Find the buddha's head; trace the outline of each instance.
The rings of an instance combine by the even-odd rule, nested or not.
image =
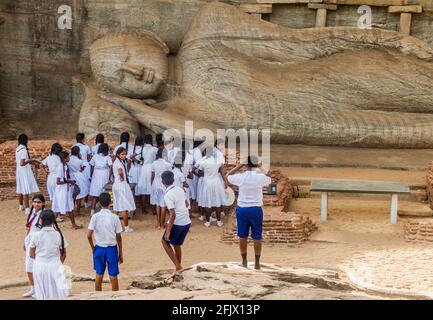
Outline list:
[[[168,73],[168,61],[167,57],[169,50],[163,41],[151,32],[146,32],[140,35],[131,33],[120,33],[112,35],[108,35],[94,42],[90,49],[91,64],[93,73],[98,84],[107,90],[122,96],[139,99],[154,97],[158,95],[163,84],[167,81]]]

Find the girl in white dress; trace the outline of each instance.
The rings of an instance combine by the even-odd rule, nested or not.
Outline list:
[[[206,219],[205,226],[210,227],[211,212],[216,211],[217,224],[220,228],[223,224],[221,220],[221,213],[225,196],[225,183],[221,184],[220,177],[222,174],[221,169],[222,165],[221,161],[216,158],[211,154],[210,156],[206,156],[198,161],[198,164],[204,175],[203,177],[202,190],[200,201],[200,206],[205,209]]]
[[[99,146],[105,142],[105,138],[103,134],[100,133],[96,135],[95,142],[95,146],[92,147],[91,150],[93,156],[92,157],[98,154]]]
[[[115,147],[113,151],[113,162],[115,161],[117,152],[120,147],[122,147],[126,150],[127,154],[126,160],[127,164],[127,168],[128,178],[129,180],[131,178],[129,173],[131,168],[131,158],[133,147],[129,144],[130,138],[130,134],[127,132],[122,132],[120,138],[120,144]]]
[[[88,190],[90,187],[90,168],[89,161],[91,160],[92,156],[92,152],[89,146],[85,144],[85,137],[84,133],[79,133],[76,135],[76,139],[77,143],[73,146],[77,146],[80,148],[81,160],[82,160],[85,167],[84,171],[83,172],[86,179],[87,187]],[[88,197],[85,197],[85,206],[86,208],[90,208],[90,204],[88,202]]]
[[[33,234],[30,243],[30,257],[34,259],[33,268],[35,295],[36,300],[42,300],[56,298],[63,298],[69,295],[68,283],[65,270],[63,264],[66,258],[66,252],[67,242],[64,238],[56,222],[54,213],[50,210],[46,210],[41,213],[40,218],[41,230]]]
[[[152,135],[148,134],[144,138],[144,146],[142,150],[142,165],[140,175],[135,190],[135,194],[141,196],[142,212],[144,215],[145,211],[146,205],[150,205],[150,196],[152,192],[151,180],[152,174],[152,164],[156,159],[157,148],[153,146],[153,139]]]
[[[18,138],[18,146],[16,150],[16,191],[18,195],[19,201],[19,210],[24,212],[28,215],[30,211],[29,199],[29,195],[33,193],[40,192],[30,164],[34,164],[38,165],[40,163],[38,160],[30,159],[28,149],[27,147],[28,139],[27,135],[21,134]]]
[[[109,155],[109,146],[105,143],[101,143],[99,149],[97,153],[90,161],[91,169],[91,175],[90,196],[92,199],[92,206],[91,215],[95,214],[96,205],[99,200],[100,194],[105,191],[105,187],[109,182],[112,175],[112,165],[113,163],[111,158]]]
[[[130,183],[133,183],[137,185],[139,177],[140,177],[142,166],[142,162],[143,154],[142,154],[144,142],[142,137],[138,136],[137,135],[135,142],[132,152],[131,157],[131,165],[129,174],[130,178]]]
[[[123,220],[124,228],[124,232],[133,232],[133,228],[129,227],[128,216],[128,211],[133,211],[136,209],[134,197],[132,193],[131,188],[129,184],[129,179],[127,173],[128,172],[126,159],[127,155],[126,149],[122,147],[118,147],[116,155],[116,159],[113,164],[113,169],[114,181],[112,189],[113,191],[113,208],[115,212],[121,213]]]
[[[197,204],[199,215],[199,220],[202,221],[204,220],[204,210],[200,203],[202,190],[203,174],[199,165],[198,161],[203,158],[203,151],[201,150],[202,146],[200,146],[204,141],[194,141],[195,147],[193,150],[193,158],[194,162],[193,169],[193,187],[195,190],[195,198],[193,198]]]
[[[63,150],[60,154],[61,164],[57,169],[57,184],[54,197],[52,204],[52,210],[55,212],[59,222],[64,221],[65,214],[69,214],[73,229],[80,229],[83,227],[76,225],[74,217],[74,202],[72,196],[73,186],[75,183],[75,181],[71,179],[68,166],[67,164],[70,160],[69,153]]]
[[[89,184],[86,182],[88,181],[84,173],[85,165],[81,158],[79,146],[76,146],[71,149],[71,155],[70,160],[68,163],[68,167],[70,172],[70,176],[72,180],[74,180],[80,189],[80,193],[76,197],[74,200],[75,208],[75,213],[78,214],[80,213],[81,203],[84,198],[88,197],[89,193]]]
[[[42,162],[42,167],[47,174],[47,187],[49,198],[52,202],[53,200],[56,187],[57,183],[57,175],[56,177],[57,168],[61,163],[59,155],[63,149],[61,145],[57,143],[54,143],[51,148],[51,152],[49,156],[45,158]]]
[[[30,242],[32,237],[34,233],[40,230],[40,226],[39,221],[41,212],[44,210],[45,204],[45,197],[41,194],[34,194],[32,201],[32,206],[30,212],[27,219],[26,228],[27,232],[24,243],[25,259],[25,270],[27,274],[31,288],[30,290],[23,295],[23,297],[32,297],[35,293],[34,287],[33,272],[33,264],[34,260],[30,256]]]
[[[189,146],[188,142],[184,142],[183,150],[184,150],[183,160],[183,164],[181,169],[188,185],[187,194],[187,198],[190,204],[191,204],[192,198],[196,198],[195,195],[195,190],[193,184],[193,166],[194,160],[193,155],[193,151]],[[191,207],[188,208],[191,209]]]
[[[161,174],[165,171],[169,171],[172,169],[172,165],[163,158],[163,149],[158,149],[156,156],[156,160],[152,164],[151,168],[152,172],[152,183],[151,204],[155,206],[156,216],[156,223],[155,227],[160,229],[165,227],[165,222],[166,215],[164,198],[165,192],[165,188],[162,182]]]

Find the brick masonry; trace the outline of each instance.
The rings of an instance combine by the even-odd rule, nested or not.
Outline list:
[[[433,218],[427,218],[425,219],[409,219],[405,222],[404,229],[404,236],[405,240],[412,241],[426,241],[433,242]]]
[[[17,145],[17,141],[9,141],[0,144],[0,201],[16,199],[16,175],[15,152]],[[28,145],[30,157],[34,159],[43,160],[50,152],[52,144],[56,142],[60,143],[65,149],[69,151],[74,143],[72,140],[59,141],[49,140],[45,140],[41,141],[29,141]],[[42,169],[32,165],[32,168],[36,178],[40,190],[48,200],[48,195],[46,187],[46,172]]]

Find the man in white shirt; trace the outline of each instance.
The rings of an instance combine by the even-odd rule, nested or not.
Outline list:
[[[161,174],[162,182],[166,188],[164,199],[166,206],[169,211],[169,220],[166,229],[162,238],[162,244],[167,254],[175,266],[176,269],[172,276],[173,277],[184,270],[181,264],[182,252],[181,246],[182,246],[190,228],[191,222],[187,205],[187,201],[184,190],[181,187],[174,185],[174,175],[172,171],[166,171]]]
[[[111,196],[107,193],[103,192],[100,196],[101,211],[92,216],[89,224],[87,237],[93,253],[94,267],[96,272],[95,291],[102,291],[102,283],[105,271],[108,264],[108,272],[113,291],[118,291],[119,289],[118,279],[119,269],[119,264],[123,263],[122,242],[121,233],[123,229],[118,217],[109,210],[109,206],[111,202]],[[95,238],[96,247],[93,242],[93,234]]]
[[[239,164],[233,169],[227,173],[226,178],[230,184],[238,186],[239,191],[236,210],[237,226],[237,233],[240,239],[240,250],[242,258],[242,266],[248,267],[247,252],[247,240],[251,228],[251,236],[254,240],[255,262],[255,269],[260,269],[260,259],[262,247],[263,212],[262,208],[263,204],[263,187],[271,184],[271,178],[259,171],[259,165],[257,157],[249,155],[248,159],[247,170],[242,173],[237,173],[245,164]]]

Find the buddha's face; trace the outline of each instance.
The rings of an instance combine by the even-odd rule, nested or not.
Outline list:
[[[112,92],[127,97],[139,99],[154,97],[158,95],[162,86],[166,82],[168,75],[168,63],[167,59],[168,49],[162,42],[149,36],[143,36],[128,34],[122,34],[113,36],[107,36],[95,42],[90,49],[92,69],[95,77],[99,85]]]

